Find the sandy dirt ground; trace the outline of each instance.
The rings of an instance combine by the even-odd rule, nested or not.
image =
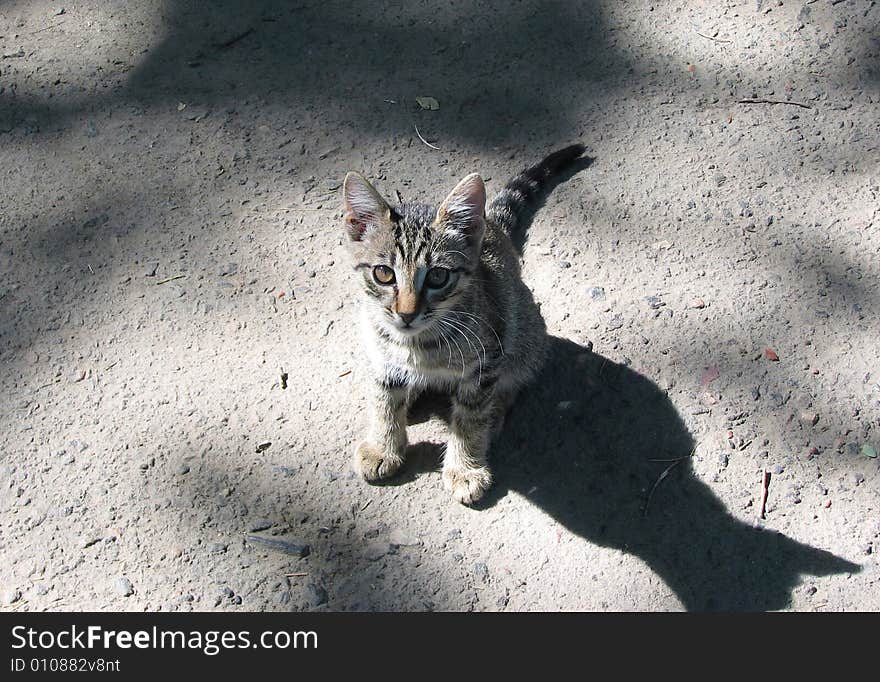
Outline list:
[[[386,2],[109,2],[0,0],[0,601],[4,610],[880,610],[880,234],[878,170],[880,130],[880,6],[869,0]],[[411,458],[402,474],[385,486],[371,486],[356,478],[349,459],[366,426],[365,376],[353,318],[356,288],[342,240],[339,186],[346,170],[360,170],[388,196],[437,203],[468,172],[481,172],[491,193],[520,168],[578,140],[594,161],[554,189],[532,223],[523,267],[553,336],[551,360],[537,384],[521,397],[491,455],[498,482],[478,509],[456,505],[442,487],[436,461],[445,438],[441,405],[421,405],[413,416]],[[760,518],[764,474],[770,472],[764,519]],[[423,109],[415,99],[435,97],[439,109]]]

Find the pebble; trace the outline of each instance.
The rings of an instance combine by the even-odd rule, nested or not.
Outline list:
[[[122,596],[125,597],[131,596],[134,592],[134,588],[130,580],[124,577],[119,577],[114,583],[114,588],[117,593]]]
[[[144,275],[146,277],[155,277],[160,263],[156,262],[149,265],[145,268]]]
[[[328,602],[328,595],[326,589],[321,585],[311,582],[306,585],[305,592],[306,601],[308,605],[314,608],[322,605]]]
[[[819,421],[819,417],[818,413],[809,411],[803,411],[800,415],[800,419],[804,422],[810,425],[815,425]]]
[[[751,388],[751,396],[754,401],[757,401],[761,397],[760,388],[756,386]]]
[[[587,291],[592,301],[599,302],[605,300],[606,294],[604,287],[593,286],[588,288]]]
[[[652,310],[658,310],[666,304],[657,296],[652,296],[645,297],[646,302],[647,302]]]
[[[285,540],[277,538],[268,538],[256,535],[246,535],[245,539],[248,543],[261,546],[268,549],[303,558],[310,554],[310,545],[294,540]]]
[[[260,519],[253,522],[248,526],[247,530],[250,532],[257,532],[269,529],[274,525],[272,521],[268,519]]]
[[[773,349],[769,348],[765,348],[764,352],[764,356],[771,361],[779,361],[779,357]]]
[[[220,542],[211,542],[208,546],[209,553],[214,554],[221,554],[226,552],[228,548],[228,544]]]
[[[703,299],[699,298],[695,298],[689,303],[689,307],[693,309],[701,309],[705,308],[705,303]]]
[[[489,578],[489,569],[485,563],[480,562],[474,565],[474,573],[477,579],[484,583],[488,582]]]
[[[561,260],[562,261],[557,261],[557,264],[560,269],[567,269],[571,267],[571,263],[567,261]]]
[[[17,602],[21,599],[22,595],[21,591],[17,588],[13,588],[8,590],[3,593],[3,603],[8,606]]]
[[[771,471],[774,475],[778,475],[783,473],[786,469],[781,465],[777,464],[772,467]]]
[[[220,267],[217,273],[221,276],[235,275],[238,271],[238,263],[228,263],[225,265]]]

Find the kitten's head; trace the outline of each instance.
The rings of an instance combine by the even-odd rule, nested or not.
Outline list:
[[[436,329],[443,315],[466,290],[477,268],[485,227],[485,186],[479,174],[470,174],[456,186],[436,211],[428,206],[404,204],[392,208],[360,174],[348,173],[343,184],[346,233],[355,268],[361,274],[363,291],[374,322],[392,338],[405,342],[426,331]]]

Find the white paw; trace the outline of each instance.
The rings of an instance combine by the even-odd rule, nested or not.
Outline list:
[[[400,468],[403,462],[401,457],[387,453],[367,441],[363,441],[357,446],[354,457],[354,468],[366,481],[375,481],[387,478],[395,474]]]
[[[491,471],[486,467],[468,469],[456,468],[444,468],[442,476],[444,487],[451,492],[453,497],[457,502],[467,505],[471,505],[481,499],[492,483]]]

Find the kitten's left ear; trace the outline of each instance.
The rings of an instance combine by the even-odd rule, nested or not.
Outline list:
[[[474,173],[461,180],[443,202],[437,212],[437,222],[470,238],[481,238],[485,225],[485,211],[486,195],[484,183],[479,174]]]

